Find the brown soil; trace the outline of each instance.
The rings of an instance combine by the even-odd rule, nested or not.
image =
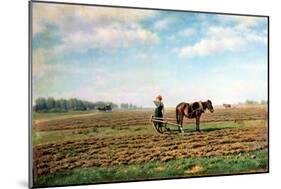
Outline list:
[[[93,114],[85,115],[78,117],[77,116],[60,119],[36,121],[33,122],[33,127],[35,131],[48,131],[70,129],[79,129],[97,127],[116,127],[140,125],[150,125],[150,117],[152,113],[152,110],[140,110],[138,111],[117,111],[102,113],[98,113]],[[218,109],[212,114],[207,111],[203,114],[201,118],[201,122],[227,121],[253,120],[258,120],[267,119],[267,112],[265,107],[250,107],[246,108],[222,109]],[[171,118],[175,118],[175,112],[172,110],[167,110],[165,116]],[[185,118],[183,123],[193,123],[195,119],[189,119]],[[176,122],[174,119],[170,122]]]
[[[252,127],[250,128],[236,128],[202,132],[191,132],[182,134],[178,133],[171,133],[160,135],[155,135],[151,136],[145,135],[126,136],[120,137],[93,138],[80,140],[70,141],[58,144],[50,144],[40,145],[33,148],[34,170],[36,175],[43,175],[77,168],[81,168],[97,166],[111,166],[123,164],[140,164],[156,160],[165,161],[176,159],[181,159],[191,157],[200,157],[217,156],[234,154],[267,148],[267,127]],[[194,168],[195,172],[198,168]],[[79,121],[76,123],[79,125]]]

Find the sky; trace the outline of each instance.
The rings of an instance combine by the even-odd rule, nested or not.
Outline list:
[[[127,102],[144,107],[154,107],[152,100],[158,95],[162,95],[165,107],[175,107],[178,103],[209,99],[215,104],[244,102],[246,100],[267,100],[267,45],[267,17],[255,17],[186,12],[148,10],[86,6],[38,3],[33,2],[32,27],[32,62],[33,100],[39,97],[70,98],[76,97],[83,100],[94,101],[111,101],[117,103]]]

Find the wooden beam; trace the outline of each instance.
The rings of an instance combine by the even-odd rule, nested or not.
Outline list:
[[[178,124],[166,121],[158,120],[152,119],[153,122],[158,122],[167,124],[177,126],[181,126]]]

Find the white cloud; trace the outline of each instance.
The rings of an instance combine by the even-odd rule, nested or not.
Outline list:
[[[243,50],[247,45],[255,43],[260,43],[266,45],[267,43],[267,32],[258,33],[251,29],[251,27],[256,26],[260,20],[252,19],[240,17],[235,20],[236,24],[232,27],[228,26],[229,27],[215,26],[210,26],[207,30],[205,37],[204,37],[196,43],[192,45],[182,47],[178,50],[178,54],[183,57],[206,56],[211,55],[215,53],[220,53],[228,51],[232,52],[237,51]]]
[[[156,43],[159,41],[159,37],[154,33],[142,27],[138,22],[154,15],[155,11],[146,10],[142,10],[114,8],[95,7],[45,4],[37,3],[33,3],[33,35],[43,31],[47,32],[52,32],[61,37],[62,43],[59,43],[51,48],[37,48],[33,50],[33,75],[38,78],[43,77],[56,68],[63,70],[63,68],[59,68],[54,65],[48,64],[48,61],[60,54],[75,52],[83,52],[93,48],[99,48],[110,52],[118,48],[126,48],[135,45],[144,45]],[[47,27],[51,25],[55,26],[51,30]]]
[[[182,36],[189,37],[195,34],[196,32],[197,31],[193,28],[187,28],[182,31],[178,33]]]
[[[158,42],[159,38],[156,34],[143,28],[138,22],[155,14],[154,11],[146,10],[137,10],[117,8],[93,7],[80,6],[62,5],[50,5],[35,3],[33,9],[33,33],[35,34],[46,29],[46,24],[54,24],[63,38],[63,43],[56,50],[60,51],[75,50],[83,50],[91,48],[111,48],[128,47],[137,44],[149,44]]]
[[[267,35],[261,34],[248,34],[250,35],[246,35],[245,37],[247,41],[255,42],[265,44],[266,46],[267,42]]]
[[[130,22],[130,23],[138,21],[154,15],[156,11],[148,10],[138,10],[118,8],[102,7],[76,6],[70,5],[49,4],[33,3],[33,26],[37,26],[43,24],[50,21],[56,23],[58,26],[63,27],[70,29],[83,29],[81,28],[71,28],[71,25],[69,23],[77,22],[80,23],[93,23],[96,25],[101,25],[105,24],[109,22]]]
[[[247,29],[255,27],[259,25],[260,23],[265,21],[267,19],[264,17],[258,17],[242,16],[238,16],[234,15],[230,16],[221,15],[217,15],[218,20],[219,18],[220,23],[225,24],[233,23],[234,24],[236,28],[245,29]]]
[[[65,44],[63,45],[64,49],[69,49],[76,48],[74,49],[93,48],[113,48],[128,47],[135,44],[142,44],[157,43],[159,40],[158,36],[155,34],[136,25],[133,29],[126,29],[123,25],[119,24],[109,25],[97,28],[92,32],[74,32],[70,34],[65,37]]]
[[[179,50],[179,55],[182,56],[188,57],[199,56],[205,56],[210,55],[214,53],[217,53],[227,51],[236,51],[236,50],[241,48],[245,45],[245,41],[238,32],[234,31],[233,30],[229,28],[216,27],[212,27],[210,28],[209,28],[207,36],[201,40],[197,43],[191,46],[184,47]]]
[[[258,26],[258,25],[260,22],[265,20],[265,18],[255,17],[238,16],[234,16],[233,18],[235,21],[237,25],[236,24],[236,28],[237,28],[241,30],[247,30],[254,27]]]
[[[162,30],[166,28],[172,23],[176,20],[172,17],[167,17],[162,19],[154,23],[154,29],[157,30]]]

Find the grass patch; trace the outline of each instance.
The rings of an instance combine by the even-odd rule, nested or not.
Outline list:
[[[58,143],[63,142],[69,140],[84,139],[92,137],[115,137],[120,136],[143,135],[156,135],[155,131],[151,125],[136,125],[132,126],[122,126],[100,127],[96,127],[81,129],[62,130],[56,131],[45,131],[37,132],[33,129],[32,136],[32,142],[34,146],[41,144],[52,143]],[[267,125],[267,120],[252,120],[250,121],[244,121],[240,122],[230,121],[219,122],[201,123],[200,127],[202,132],[207,132],[217,130],[232,128],[258,127]],[[185,132],[195,132],[195,124],[188,124],[184,126]],[[173,126],[174,127],[170,127],[173,132],[178,132],[178,128]]]
[[[209,175],[232,174],[252,172],[266,172],[268,169],[268,150],[259,150],[254,152],[225,156],[192,158],[177,160],[173,160],[166,162],[155,161],[139,165],[123,165],[112,167],[98,167],[79,169],[38,177],[38,178],[35,184],[36,187],[45,186],[70,185],[75,184],[85,184],[101,182],[120,181],[126,181],[140,179],[152,179],[174,177],[185,177]]]
[[[35,120],[48,119],[53,118],[57,118],[66,116],[79,115],[91,113],[94,111],[68,111],[66,112],[32,112],[32,119]]]
[[[33,147],[37,145],[49,143],[58,143],[63,142],[69,140],[84,139],[94,137],[116,137],[120,136],[141,135],[152,135],[156,134],[152,127],[148,127],[147,125],[134,125],[136,126],[122,127],[97,127],[82,129],[61,130],[57,131],[44,131],[38,132],[34,130],[33,129],[32,135],[32,139]]]
[[[237,128],[256,127],[263,127],[267,125],[267,120],[244,120],[240,121],[229,121],[211,122],[204,122],[200,124],[200,130],[205,132],[219,130],[233,128]],[[193,124],[185,124],[183,127],[185,132],[196,132],[195,127],[195,123]],[[171,126],[172,130],[177,130],[177,128],[176,127],[172,127]]]

